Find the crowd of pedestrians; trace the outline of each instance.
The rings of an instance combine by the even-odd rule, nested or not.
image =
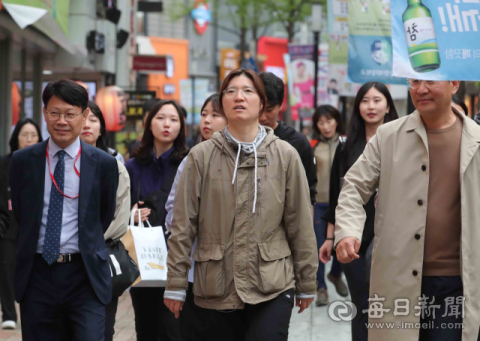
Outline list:
[[[144,133],[128,147],[125,164],[123,156],[110,147],[103,114],[82,86],[68,79],[49,83],[43,92],[44,117],[50,137],[43,142],[39,127],[31,118],[18,121],[10,140],[10,154],[0,159],[0,295],[4,330],[18,327],[14,298],[19,304],[23,340],[113,340],[119,294],[112,285],[109,248],[120,243],[127,232],[132,211],[133,223],[161,226],[168,246],[166,287],[130,287],[137,341],[231,340],[286,341],[294,305],[302,313],[316,299],[316,307],[330,304],[325,279],[333,283],[339,296],[350,297],[358,312],[352,321],[352,340],[455,340],[474,341],[479,337],[480,320],[479,267],[478,263],[480,234],[476,228],[480,215],[475,205],[480,196],[480,127],[468,117],[463,103],[456,95],[460,82],[408,80],[411,97],[417,111],[400,119],[387,86],[379,82],[367,82],[357,92],[347,134],[339,110],[326,104],[317,108],[312,118],[312,139],[278,120],[284,99],[284,82],[273,74],[239,69],[229,73],[218,92],[207,99],[201,109],[200,134],[196,145],[186,137],[186,112],[176,101],[155,99],[144,103]],[[437,314],[416,314],[416,305],[423,296],[425,305],[439,305]],[[447,314],[452,304],[461,304],[462,314]],[[332,261],[331,272],[325,275],[325,263]],[[396,315],[398,302],[402,300],[402,315]],[[394,328],[382,327],[379,323],[394,323]],[[403,328],[405,321],[416,327]],[[376,315],[379,303],[382,316]]]

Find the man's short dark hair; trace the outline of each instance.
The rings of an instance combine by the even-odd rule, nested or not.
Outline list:
[[[85,88],[77,83],[71,80],[65,79],[57,81],[53,81],[48,84],[43,92],[42,98],[45,107],[47,107],[50,99],[54,96],[67,103],[71,105],[80,107],[82,110],[82,112],[87,108],[88,104],[88,94]]]
[[[143,116],[145,117],[150,111],[153,107],[161,101],[159,98],[151,98],[144,102],[144,103],[142,107],[143,111]]]
[[[270,72],[263,72],[258,75],[262,80],[264,84],[267,100],[267,106],[272,107],[283,104],[285,88],[284,87],[284,82],[277,76]]]

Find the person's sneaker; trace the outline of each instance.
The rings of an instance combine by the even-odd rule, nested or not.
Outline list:
[[[16,323],[15,321],[7,320],[8,321],[3,321],[2,325],[2,329],[7,330],[11,330],[16,329]]]
[[[319,288],[317,292],[316,306],[318,307],[328,305],[329,303],[328,297],[328,293],[326,289],[324,288]]]
[[[339,278],[336,277],[330,274],[328,274],[327,279],[335,285],[336,290],[339,295],[343,297],[347,297],[349,292],[348,293],[348,288],[346,284],[343,281],[341,277]]]

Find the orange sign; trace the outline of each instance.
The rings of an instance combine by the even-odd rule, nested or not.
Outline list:
[[[227,76],[230,72],[240,67],[239,62],[240,55],[240,51],[236,49],[228,48],[224,49],[221,49],[221,58],[220,73],[219,78],[220,76],[220,81],[224,82],[223,81]]]

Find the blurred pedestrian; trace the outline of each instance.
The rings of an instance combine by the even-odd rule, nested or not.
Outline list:
[[[341,141],[337,146],[331,170],[330,183],[329,207],[324,216],[324,220],[328,223],[326,240],[319,252],[321,261],[325,263],[329,261],[334,243],[335,214],[341,189],[347,172],[362,154],[366,145],[376,133],[378,128],[383,124],[397,119],[398,115],[391,95],[387,87],[382,82],[368,82],[359,89],[355,101],[349,130],[346,140]],[[375,197],[373,193],[362,209],[361,214],[366,215],[366,219],[361,236],[361,244],[358,252],[359,258],[348,264],[343,264],[343,268],[353,302],[357,308],[357,314],[352,321],[352,341],[366,341],[368,337],[368,330],[366,324],[368,320],[368,314],[363,310],[368,309],[369,290],[366,265],[367,250],[374,237],[375,203]]]
[[[117,162],[113,157],[83,142],[79,138],[87,110],[88,94],[82,86],[70,80],[61,80],[48,83],[43,93],[44,115],[50,138],[45,142],[14,152],[12,156],[9,181],[14,215],[19,227],[19,237],[16,251],[17,261],[15,276],[15,289],[16,299],[20,304],[22,332],[23,340],[59,340],[62,332],[62,324],[67,318],[78,341],[104,340],[105,318],[105,306],[111,301],[112,285],[104,234],[114,217],[118,175]]]
[[[263,72],[258,75],[264,84],[267,101],[266,107],[259,119],[260,124],[272,128],[276,136],[292,145],[297,151],[305,169],[310,190],[311,205],[315,205],[315,197],[317,192],[316,188],[317,184],[317,177],[314,157],[312,148],[306,136],[281,121],[277,121],[280,112],[283,104],[285,90],[284,83],[279,77],[270,72]]]
[[[173,100],[162,100],[150,109],[145,124],[145,130],[141,143],[132,153],[132,157],[125,165],[130,176],[131,184],[131,193],[133,209],[140,208],[142,221],[148,220],[152,226],[161,226],[165,228],[166,211],[165,207],[178,167],[188,152],[185,136],[185,123],[180,106]],[[174,318],[163,302],[164,288],[137,288],[133,287],[130,291],[135,315],[135,325],[138,341],[167,340],[175,341],[182,340],[181,321]],[[135,215],[135,222],[138,222],[138,215]]]
[[[312,118],[312,125],[315,137],[310,143],[313,145],[318,182],[317,187],[316,202],[314,210],[314,227],[317,240],[317,246],[319,250],[324,243],[326,236],[326,222],[322,219],[329,206],[329,195],[331,168],[336,149],[343,134],[343,126],[340,114],[337,109],[330,105],[324,105],[317,108]],[[337,292],[340,296],[344,297],[348,296],[348,290],[347,286],[342,279],[342,267],[334,255],[333,257],[330,272],[327,277],[335,286]],[[325,280],[325,264],[320,262],[317,274],[318,287],[317,292],[316,306],[323,306],[329,304],[328,292]]]
[[[15,305],[14,283],[15,261],[15,249],[17,244],[18,234],[18,224],[15,219],[11,207],[11,197],[10,188],[8,182],[9,171],[12,154],[16,151],[30,146],[43,141],[39,126],[32,119],[26,118],[19,121],[15,127],[9,142],[10,148],[10,154],[0,159],[0,303],[2,310],[2,329],[16,329],[17,315]],[[1,228],[2,222],[3,215],[3,228]]]
[[[185,130],[186,140],[188,148],[193,148],[194,145],[195,147],[195,140],[187,136],[188,134],[188,126],[189,125],[185,124]],[[187,110],[182,106],[181,105],[182,114],[184,118],[185,122],[187,122],[187,115],[188,117]]]
[[[231,72],[223,82],[220,92],[221,109],[228,121],[227,127],[219,134],[193,148],[188,157],[177,188],[169,244],[167,289],[164,301],[177,318],[184,304],[182,297],[188,288],[188,272],[191,266],[190,256],[195,237],[199,240],[193,256],[195,261],[194,284],[195,304],[201,308],[208,324],[198,332],[198,340],[285,340],[288,336],[289,323],[296,293],[301,314],[314,299],[317,285],[315,278],[317,263],[308,184],[300,158],[294,148],[274,135],[272,129],[259,125],[259,119],[266,105],[266,96],[262,80],[252,70],[238,69]]]
[[[453,96],[458,90],[460,81],[430,81],[408,79],[412,101],[417,110],[410,115],[380,127],[359,158],[346,175],[336,211],[335,243],[338,260],[347,264],[359,258],[360,240],[365,220],[363,206],[378,187],[370,292],[380,298],[384,307],[403,307],[400,314],[386,313],[369,320],[376,323],[369,331],[370,340],[423,340],[476,341],[479,333],[480,307],[479,277],[480,269],[479,229],[480,213],[478,209],[480,178],[480,127],[450,104]],[[384,323],[392,323],[392,328],[375,328]],[[407,323],[420,326],[420,328],[401,328]],[[436,314],[418,310],[422,305],[431,312],[437,310]],[[458,313],[452,313],[452,304],[456,307]]]
[[[469,111],[466,105],[460,98],[457,93],[452,96],[452,106],[459,110],[461,110],[464,114],[468,116]]]
[[[199,330],[205,329],[205,322],[203,318],[202,310],[197,307],[194,302],[193,286],[194,278],[194,262],[191,257],[192,266],[188,274],[188,289],[184,298],[186,303],[183,307],[182,326],[185,341],[197,340]],[[201,110],[201,115],[200,122],[202,142],[210,139],[213,134],[224,129],[227,124],[226,116],[221,113],[219,99],[219,95],[216,93],[207,98]],[[171,189],[166,206],[167,213],[166,224],[167,231],[170,231],[172,222],[175,195],[177,185],[186,162],[187,158],[184,159],[178,168],[174,183]],[[194,251],[197,243],[196,239],[192,247],[192,254]]]
[[[120,240],[127,231],[131,205],[130,190],[130,179],[127,171],[122,162],[117,159],[118,171],[118,186],[116,196],[116,205],[114,218],[106,232],[104,234],[104,238],[107,243]],[[84,123],[80,137],[84,142],[100,149],[107,153],[112,153],[110,148],[108,148],[108,137],[104,118],[100,108],[92,101],[88,101],[89,112]],[[105,319],[105,341],[112,341],[115,333],[115,317],[118,305],[118,297],[112,297],[111,302],[106,306]]]

